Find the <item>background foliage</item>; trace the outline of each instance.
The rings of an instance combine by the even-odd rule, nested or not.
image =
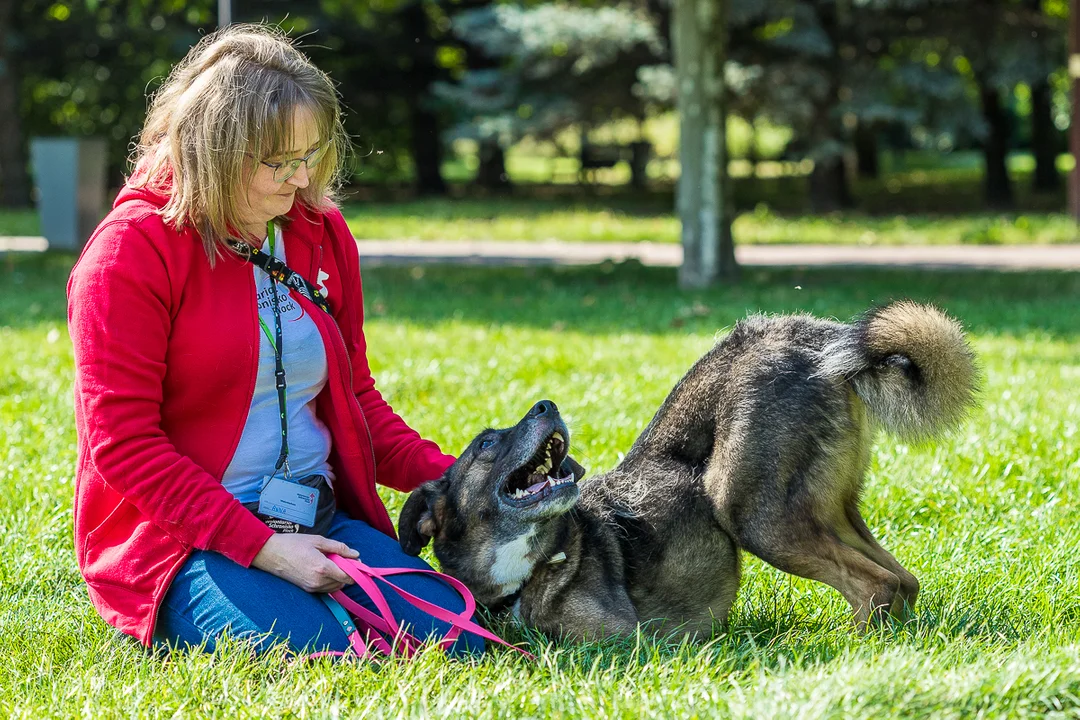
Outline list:
[[[358,152],[354,180],[361,185],[407,188],[416,193],[442,195],[556,180],[555,170],[531,176],[507,172],[506,153],[523,145],[531,155],[571,158],[570,177],[576,179],[583,145],[604,146],[625,168],[633,142],[648,141],[654,152],[644,184],[664,186],[678,174],[670,126],[661,136],[648,132],[648,123],[673,109],[674,85],[670,62],[670,4],[665,0],[592,0],[578,3],[492,0],[234,0],[234,21],[275,21],[290,30],[339,85]],[[730,47],[726,76],[733,120],[750,129],[751,139],[732,147],[734,157],[749,159],[751,171],[763,160],[814,161],[765,170],[809,177],[809,198],[816,211],[848,207],[860,202],[849,189],[852,177],[876,178],[882,154],[916,148],[940,154],[976,148],[984,155],[984,205],[1009,208],[1016,200],[1005,159],[1010,151],[1028,148],[1035,158],[1035,190],[1053,193],[1061,186],[1056,162],[1069,120],[1065,63],[1066,0],[729,0]],[[29,185],[20,174],[28,137],[38,135],[102,135],[110,139],[112,184],[122,180],[128,146],[144,118],[145,97],[197,38],[216,27],[216,2],[167,0],[0,0],[0,98],[6,83],[13,88],[19,131],[0,135],[0,195],[9,206],[29,201]],[[782,128],[787,140],[779,144],[757,141],[772,128]],[[606,174],[604,182],[628,182],[632,176]]]

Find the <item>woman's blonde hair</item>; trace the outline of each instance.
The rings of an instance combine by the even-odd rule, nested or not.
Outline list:
[[[269,26],[240,23],[207,35],[176,65],[151,100],[147,119],[134,153],[135,170],[128,183],[169,197],[161,213],[166,222],[179,229],[191,226],[199,232],[211,264],[224,249],[226,240],[241,227],[240,219],[246,204],[246,189],[259,165],[255,162],[281,155],[291,149],[293,112],[302,107],[314,116],[320,141],[328,147],[321,161],[309,174],[309,185],[296,193],[297,202],[318,212],[333,208],[341,180],[341,164],[350,143],[342,125],[339,98],[331,79],[306,57],[282,30]]]

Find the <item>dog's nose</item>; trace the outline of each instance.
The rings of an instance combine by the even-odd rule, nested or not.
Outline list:
[[[526,416],[531,419],[544,416],[557,414],[558,410],[556,405],[552,402],[548,400],[542,400],[535,404]]]

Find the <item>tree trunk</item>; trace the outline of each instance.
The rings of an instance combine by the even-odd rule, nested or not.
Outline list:
[[[854,136],[854,147],[856,155],[857,176],[862,179],[878,179],[879,173],[877,132],[869,125],[865,123],[859,123]]]
[[[1058,152],[1058,132],[1051,117],[1051,92],[1048,82],[1042,81],[1032,85],[1031,140],[1035,163],[1033,186],[1036,191],[1057,191],[1061,186],[1061,178],[1056,167],[1056,160]]]
[[[18,111],[19,79],[14,59],[8,51],[6,35],[11,26],[15,4],[13,0],[0,0],[0,109],[0,186],[0,207],[30,207],[30,182],[27,170],[28,159]]]
[[[416,38],[414,63],[410,72],[406,90],[409,94],[407,100],[411,113],[411,150],[416,172],[416,189],[419,195],[447,195],[447,187],[441,175],[442,153],[441,136],[438,116],[424,105],[431,95],[431,86],[439,77],[439,70],[436,64],[436,44],[422,3],[418,2],[405,6],[401,16],[406,36]]]
[[[506,171],[504,151],[496,139],[482,140],[479,147],[479,166],[476,181],[477,185],[485,189],[495,191],[503,191],[509,188],[511,184]]]
[[[417,98],[411,113],[411,139],[412,153],[416,170],[416,189],[419,195],[442,196],[447,194],[447,186],[441,174],[442,154],[439,120],[436,114],[420,107],[423,99]]]
[[[841,93],[845,63],[839,54],[844,41],[844,31],[850,19],[841,3],[822,3],[815,6],[820,26],[829,38],[833,51],[829,57],[823,59],[821,70],[827,74],[829,84],[827,91],[814,100],[811,134],[811,154],[814,158],[814,168],[809,178],[810,201],[814,212],[828,212],[850,208],[853,204],[843,157],[839,150],[847,146],[844,129],[836,117],[836,107]]]
[[[986,84],[980,78],[979,87],[983,113],[989,127],[987,135],[983,142],[983,148],[985,167],[985,202],[992,208],[1011,208],[1014,203],[1013,192],[1006,165],[1009,133],[1009,118],[1002,104],[999,90]]]
[[[673,0],[672,41],[679,92],[677,103],[680,119],[680,155],[681,173],[677,188],[677,208],[682,226],[683,262],[679,272],[679,284],[685,288],[704,288],[719,279],[734,281],[738,274],[732,239],[725,134],[725,106],[723,72],[727,46],[726,17],[728,0]]]
[[[850,208],[853,204],[848,185],[845,168],[842,156],[838,155],[816,161],[809,179],[810,187],[810,198],[813,211],[819,213],[830,212]]]

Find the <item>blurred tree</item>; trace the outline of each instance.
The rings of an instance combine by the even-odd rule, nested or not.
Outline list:
[[[346,108],[345,125],[357,144],[358,155],[355,179],[362,182],[396,182],[411,175],[415,191],[421,195],[446,195],[447,187],[441,173],[443,153],[442,129],[445,113],[431,98],[431,84],[447,75],[455,54],[446,47],[453,43],[444,9],[450,1],[437,0],[256,0],[234,8],[235,20],[276,22],[300,40],[305,53],[335,80]]]
[[[980,141],[984,158],[984,191],[987,205],[1005,209],[1014,205],[1014,193],[1007,167],[1007,156],[1014,138],[1013,90],[1021,83],[1031,88],[1031,139],[1037,165],[1037,181],[1039,189],[1051,189],[1059,183],[1056,170],[1055,130],[1051,116],[1048,78],[1064,57],[1064,34],[1063,11],[1039,0],[952,0],[947,3],[926,0],[920,4],[927,23],[921,36],[924,47],[933,47],[933,56],[973,89],[981,115],[980,120],[968,123],[968,128]]]
[[[198,38],[201,31],[214,27],[214,1],[188,2],[181,0],[141,0],[133,3],[116,0],[84,0],[66,3],[49,0],[24,0],[16,13],[10,31],[18,43],[21,78],[17,108],[25,135],[101,136],[109,140],[109,182],[114,185],[122,184],[130,142],[140,131],[146,110],[146,92],[153,90],[170,68]]]
[[[731,43],[726,74],[730,95],[730,111],[753,123],[759,116],[792,128],[794,135],[786,157],[814,159],[814,170],[809,180],[814,209],[822,212],[851,204],[843,158],[852,149],[860,175],[874,175],[878,151],[878,137],[904,127],[917,143],[937,151],[952,149],[966,138],[977,138],[983,148],[986,167],[986,194],[989,204],[1008,205],[1012,196],[1005,165],[1012,121],[1007,96],[1018,82],[1032,86],[1032,143],[1037,165],[1037,187],[1050,188],[1059,179],[1053,164],[1061,136],[1052,124],[1048,75],[1063,63],[1065,3],[1054,0],[731,0]],[[658,66],[639,69],[641,87],[659,99],[674,92],[669,68]]]
[[[680,121],[680,158],[681,170],[677,193],[677,208],[682,228],[683,261],[679,271],[679,284],[688,288],[706,287],[719,279],[734,281],[738,275],[731,229],[731,208],[727,167],[724,68],[728,37],[726,23],[728,6],[727,0],[675,0],[672,21],[672,39]]]
[[[216,27],[216,1],[140,0],[131,3],[118,0],[28,0],[17,8],[5,49],[17,42],[22,76],[16,105],[23,127],[32,134],[102,135],[110,141],[110,183],[122,183],[130,141],[140,130],[146,110],[146,93],[152,90],[198,38]],[[419,192],[439,194],[447,190],[441,175],[443,115],[447,112],[431,99],[431,82],[446,75],[455,62],[448,20],[435,0],[296,1],[266,0],[233,4],[234,21],[279,21],[338,83],[347,109],[346,124],[359,146],[360,178],[370,175],[383,182],[412,174]],[[0,153],[20,147],[25,159],[25,140],[15,131],[0,132]],[[5,80],[14,76],[0,72],[0,94]]]
[[[397,169],[411,161],[416,192],[422,195],[445,195],[448,188],[442,176],[443,129],[449,114],[432,96],[432,84],[450,77],[451,70],[460,63],[460,51],[449,32],[450,24],[446,9],[455,3],[442,0],[367,0],[363,1],[323,0],[311,14],[319,46],[309,48],[310,56],[336,79],[346,104],[354,110],[347,119],[348,126],[360,141],[361,148],[372,149],[361,157],[361,163]],[[289,3],[290,20],[295,11],[295,3]]]
[[[15,13],[16,0],[0,0],[0,109],[0,155],[0,207],[27,207],[30,203],[30,183],[27,170],[28,160],[25,139],[22,132],[18,99],[20,87],[19,67],[17,61],[18,38],[11,30]]]
[[[470,50],[468,68],[457,81],[436,84],[436,95],[456,108],[458,122],[451,132],[454,137],[476,140],[482,148],[506,147],[527,135],[545,139],[572,124],[589,125],[623,117],[644,117],[643,100],[633,92],[637,67],[662,57],[666,47],[652,19],[642,7],[626,5],[617,7],[560,5],[542,3],[533,5],[493,4],[456,13],[453,20],[454,32]]]
[[[1052,2],[1044,4],[1041,0],[1027,0],[1026,7],[1031,28],[1031,44],[1037,57],[1030,81],[1031,103],[1031,148],[1036,161],[1033,188],[1039,191],[1055,191],[1061,187],[1062,181],[1056,165],[1057,156],[1060,152],[1062,135],[1054,123],[1050,75],[1063,64],[1065,56],[1067,5],[1063,2]]]
[[[495,186],[507,183],[503,148],[526,135],[544,138],[573,123],[582,126],[674,106],[677,88],[669,45],[673,0],[585,0],[573,5],[524,0],[247,0],[233,4],[236,21],[281,21],[336,81],[349,111],[345,120],[360,149],[359,179],[381,182],[412,176],[420,193],[446,192],[440,169],[446,137],[471,137],[480,143],[479,181]],[[724,74],[727,110],[754,124],[760,118],[794,130],[789,157],[812,157],[811,194],[819,211],[850,204],[844,159],[853,154],[860,173],[873,175],[879,139],[906,127],[915,143],[944,151],[978,137],[986,156],[987,197],[1006,206],[1012,197],[1004,158],[1014,138],[1013,106],[1030,118],[1037,188],[1052,188],[1059,179],[1053,164],[1061,139],[1062,108],[1053,106],[1048,77],[1061,77],[1066,2],[1054,0],[727,0],[732,34]],[[0,199],[25,203],[26,134],[105,135],[111,142],[110,178],[121,179],[129,140],[140,130],[146,95],[199,36],[215,26],[215,0],[25,0],[0,0],[0,101],[19,110],[0,119]]]
[[[815,166],[808,181],[814,210],[827,211],[852,205],[845,168],[845,156],[854,136],[861,170],[874,173],[877,156],[876,135],[885,127],[912,122],[918,113],[900,90],[886,57],[890,31],[885,11],[892,0],[864,3],[847,0],[730,0],[730,47],[725,72],[730,111],[753,125],[760,119],[791,128],[795,134],[785,154],[787,159],[811,158]],[[659,65],[639,69],[639,83],[644,94],[659,101],[673,94],[676,85],[670,68]]]

